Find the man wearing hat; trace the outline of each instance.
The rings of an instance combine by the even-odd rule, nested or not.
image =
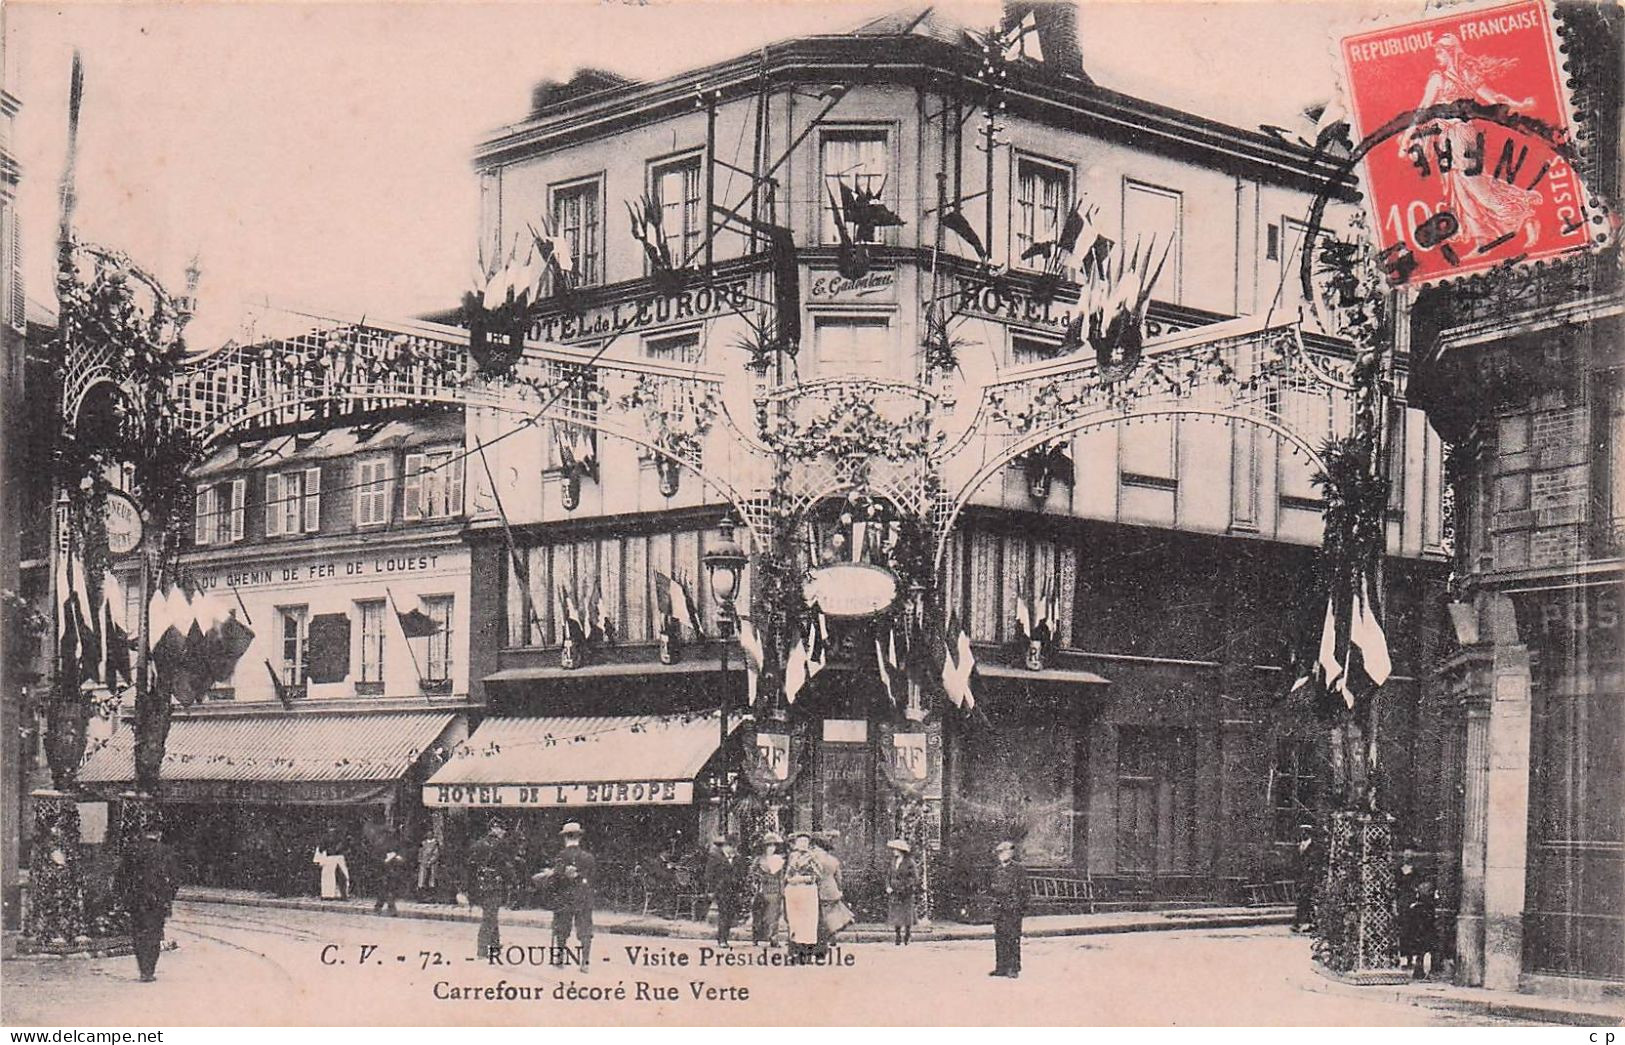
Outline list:
[[[553,924],[553,964],[565,965],[564,956],[573,927],[579,949],[581,972],[590,972],[590,952],[593,933],[593,913],[597,875],[596,859],[580,843],[585,831],[579,823],[573,821],[565,824],[561,831],[563,846],[552,867],[545,869],[534,878],[540,884],[549,885],[552,890]]]
[[[141,982],[153,982],[164,936],[164,925],[179,885],[179,866],[172,850],[162,842],[160,829],[154,826],[149,828],[122,853],[116,875],[116,884],[130,915],[132,940]]]
[[[506,902],[513,872],[513,857],[506,838],[506,827],[500,820],[492,819],[486,834],[469,846],[465,885],[460,901],[481,906],[481,920],[477,938],[477,950],[480,957],[490,957],[500,950],[499,914],[502,905]]]
[[[732,840],[720,834],[713,837],[711,849],[708,853],[704,870],[704,881],[707,892],[711,894],[717,913],[717,941],[720,947],[729,947],[731,930],[737,919],[739,868]]]
[[[1028,886],[1025,868],[1015,860],[1015,843],[1005,840],[995,846],[996,864],[992,873],[989,890],[994,902],[994,920],[996,967],[989,975],[1015,978],[1020,974],[1021,961],[1020,957],[1022,922],[1028,899]]]

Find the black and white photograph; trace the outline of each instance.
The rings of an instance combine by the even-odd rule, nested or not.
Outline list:
[[[1605,1045],[1625,1022],[1625,694],[1620,603],[1625,519],[1625,300],[1620,247],[1622,6],[1612,0],[732,0],[13,3],[0,10],[0,1025],[58,1033],[10,1040],[162,1042],[166,1028],[351,1028],[689,1027],[1552,1028]]]

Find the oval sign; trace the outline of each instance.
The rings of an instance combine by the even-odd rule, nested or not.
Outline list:
[[[898,579],[891,571],[875,565],[858,563],[837,563],[814,570],[804,590],[808,603],[817,603],[825,615],[837,617],[863,617],[877,614],[889,608],[898,596]]]
[[[116,556],[128,554],[139,548],[144,536],[144,529],[139,508],[133,498],[121,491],[113,490],[108,493],[105,523],[109,554]]]

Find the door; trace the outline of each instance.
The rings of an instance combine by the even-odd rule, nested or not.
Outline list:
[[[1117,839],[1117,872],[1141,877],[1187,872],[1192,862],[1192,778],[1191,745],[1187,729],[1121,727],[1118,740]]]

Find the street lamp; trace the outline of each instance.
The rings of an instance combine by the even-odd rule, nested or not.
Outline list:
[[[730,708],[728,684],[728,667],[729,639],[733,633],[736,620],[735,602],[749,557],[734,541],[732,518],[725,516],[720,525],[720,541],[709,549],[702,558],[708,577],[712,596],[718,608],[718,630],[720,642],[720,664],[721,678],[719,687],[720,719],[720,736],[719,751],[723,760],[720,773],[719,802],[719,821],[722,835],[727,833],[728,815],[728,719]]]

